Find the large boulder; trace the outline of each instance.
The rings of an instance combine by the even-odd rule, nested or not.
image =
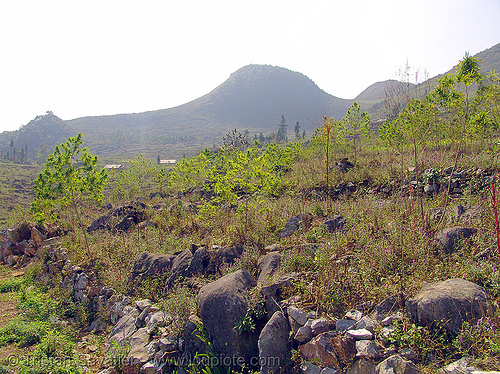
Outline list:
[[[241,335],[233,328],[242,321],[246,314],[248,305],[247,298],[247,289],[256,285],[254,280],[246,270],[238,270],[202,287],[197,297],[199,312],[204,326],[211,337],[214,349],[217,355],[222,355],[226,357],[243,357],[248,364],[250,359],[257,356],[257,339],[253,336]]]
[[[458,332],[464,321],[473,322],[485,316],[493,317],[492,305],[486,293],[480,286],[460,278],[457,278],[431,284],[425,284],[417,295],[406,302],[407,311],[411,322],[423,326],[428,326],[438,323],[443,323],[445,329],[449,332],[454,334]]]
[[[286,360],[290,354],[291,344],[289,344],[289,339],[290,327],[287,319],[281,311],[276,311],[261,332],[258,340],[259,356],[259,361],[261,365],[261,373],[265,374],[278,373],[283,372]]]
[[[174,255],[157,254],[146,252],[142,252],[135,261],[133,267],[131,275],[132,283],[136,286],[146,279],[158,278],[162,279],[166,278],[172,266],[172,262],[175,257]]]
[[[186,278],[190,276],[189,268],[191,264],[193,258],[193,254],[190,249],[186,249],[176,256],[172,263],[171,271],[166,284],[168,288],[174,287],[177,282],[182,278]]]
[[[478,231],[474,228],[471,228],[459,226],[455,227],[444,229],[436,233],[435,238],[435,243],[438,248],[442,250],[446,253],[452,253],[458,250],[460,241],[469,238],[474,235]]]

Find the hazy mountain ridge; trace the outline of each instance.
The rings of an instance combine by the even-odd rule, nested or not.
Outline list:
[[[50,148],[78,132],[85,134],[85,143],[100,156],[118,154],[129,157],[140,152],[150,154],[164,152],[177,155],[187,149],[199,148],[212,144],[217,144],[225,133],[234,128],[241,130],[247,129],[252,133],[276,131],[282,115],[286,118],[290,135],[296,122],[309,134],[320,125],[322,116],[331,116],[338,119],[343,117],[348,107],[356,100],[371,114],[374,122],[384,117],[383,101],[388,87],[404,84],[393,80],[374,83],[368,87],[353,100],[342,99],[331,95],[322,90],[310,79],[304,75],[284,68],[267,65],[248,65],[232,73],[227,80],[206,95],[177,107],[140,113],[85,117],[64,121],[49,112],[44,116],[39,116],[17,131],[0,133],[0,149],[7,152],[12,139],[18,148],[27,145],[33,151],[44,143]],[[500,71],[500,43],[474,56],[480,59],[483,74],[493,70]],[[431,88],[437,84],[438,75],[420,85],[410,85],[415,89],[425,85]],[[454,72],[453,67],[445,74]],[[175,150],[174,144],[180,144]]]

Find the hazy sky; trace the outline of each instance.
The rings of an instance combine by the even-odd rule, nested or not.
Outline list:
[[[445,72],[457,63],[466,51],[475,54],[500,42],[500,0],[375,0],[285,1],[265,0],[241,1],[95,0],[15,0],[0,2],[0,131],[15,129],[48,110],[65,120],[84,116],[138,112],[174,107],[204,95],[226,80],[232,72],[248,64],[269,64],[283,67],[305,74],[326,92],[341,98],[353,98],[372,83],[396,77],[397,70],[406,63],[429,72],[430,76]]]

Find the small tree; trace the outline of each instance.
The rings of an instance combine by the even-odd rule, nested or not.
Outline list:
[[[278,126],[277,139],[276,139],[278,143],[287,141],[287,126],[286,121],[284,115],[282,115],[281,118],[280,125]]]
[[[359,104],[355,102],[352,106],[348,109],[346,114],[342,121],[345,130],[345,134],[347,137],[347,141],[352,144],[354,152],[354,162],[356,165],[358,152],[358,147],[361,148],[360,145],[361,141],[368,136],[370,128],[369,125],[369,120],[370,118],[367,112],[361,112],[361,108]]]
[[[297,121],[294,129],[295,137],[296,139],[300,139],[300,125],[298,121]]]
[[[92,155],[87,148],[81,148],[83,135],[79,133],[76,137],[71,137],[65,142],[55,147],[55,151],[48,156],[44,169],[33,183],[36,196],[31,205],[31,209],[40,223],[58,210],[71,206],[77,219],[79,226],[83,228],[79,206],[80,202],[89,201],[100,201],[103,197],[102,192],[107,179],[106,170],[96,171],[97,156]],[[87,248],[89,248],[85,231],[83,229]]]

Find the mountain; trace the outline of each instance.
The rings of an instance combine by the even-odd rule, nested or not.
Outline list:
[[[323,115],[342,117],[352,101],[337,98],[321,90],[312,80],[301,74],[284,68],[265,65],[248,65],[236,71],[224,82],[209,93],[195,100],[178,107],[136,114],[124,114],[108,116],[78,118],[67,122],[72,127],[88,135],[90,140],[101,140],[120,129],[121,132],[147,133],[154,136],[191,136],[195,137],[201,133],[207,136],[216,135],[217,139],[231,129],[248,129],[252,132],[266,132],[275,131],[283,114],[291,128],[298,121],[303,129],[310,131],[318,126]]]
[[[87,143],[97,154],[156,153],[163,147],[173,148],[177,144],[183,144],[183,152],[220,143],[222,136],[231,130],[236,128],[241,131],[247,129],[254,134],[276,131],[282,115],[286,118],[290,134],[297,121],[308,134],[320,125],[322,116],[333,116],[341,119],[353,101],[335,97],[323,91],[310,79],[302,74],[280,67],[265,65],[248,65],[236,71],[224,82],[206,95],[178,107],[141,113],[79,118],[65,122],[72,128],[85,134]]]
[[[6,132],[0,133],[0,149],[4,154],[8,152],[15,153],[19,156],[27,150],[29,158],[35,159],[37,153],[47,154],[53,150],[55,146],[67,140],[68,137],[76,135],[77,131],[71,128],[69,124],[49,111],[44,115],[38,116],[27,124],[23,126],[17,131]]]
[[[323,91],[310,79],[303,74],[280,67],[265,65],[248,65],[236,71],[224,82],[206,95],[178,107],[141,113],[86,117],[63,121],[49,112],[44,116],[40,116],[19,130],[0,134],[0,149],[8,152],[11,139],[21,146],[25,143],[33,150],[44,144],[50,147],[81,131],[85,136],[85,143],[95,153],[109,161],[127,159],[137,154],[175,158],[194,153],[205,147],[219,144],[223,135],[235,128],[241,131],[248,130],[251,137],[260,132],[267,133],[276,131],[282,115],[287,119],[289,139],[296,122],[309,134],[320,125],[322,116],[331,116],[338,119],[343,117],[348,107],[355,101],[371,114],[374,122],[384,119],[385,113],[383,102],[387,91],[400,89],[405,84],[392,80],[375,83],[364,90],[353,101],[335,97]],[[500,43],[474,56],[481,59],[481,68],[483,73],[493,70],[500,71]],[[439,75],[420,85],[410,87],[422,92],[435,86]]]

